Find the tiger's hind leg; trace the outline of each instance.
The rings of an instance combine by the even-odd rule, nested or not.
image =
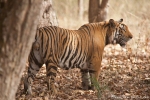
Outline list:
[[[24,79],[24,90],[25,94],[32,94],[32,90],[31,87],[33,83],[34,78],[35,80],[36,75],[42,66],[43,65],[39,51],[40,46],[39,45],[37,42],[34,42],[32,46],[32,50],[31,51],[28,59],[29,63],[28,71],[27,74]]]
[[[58,94],[57,93],[57,89],[55,87],[55,82],[57,71],[57,67],[59,67],[55,64],[51,62],[47,62],[46,65],[47,79],[46,77],[47,85],[48,89],[52,95]]]
[[[25,77],[24,82],[24,90],[25,94],[29,94],[30,96],[32,93],[32,91],[31,87],[36,76],[36,75],[41,67],[43,65],[37,66],[38,65],[32,66],[30,65],[28,69],[28,73]]]

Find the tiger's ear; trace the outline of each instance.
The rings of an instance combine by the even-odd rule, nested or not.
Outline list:
[[[115,28],[116,24],[115,26],[115,21],[112,19],[110,19],[109,22],[109,24],[111,28]]]
[[[123,19],[121,19],[117,22],[121,22],[119,23],[123,22]]]

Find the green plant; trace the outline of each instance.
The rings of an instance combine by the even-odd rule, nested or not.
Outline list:
[[[103,91],[104,92],[107,87],[108,86],[102,85],[100,86],[99,82],[97,81],[95,77],[91,77],[92,84],[97,91],[97,96],[99,100],[102,96]]]

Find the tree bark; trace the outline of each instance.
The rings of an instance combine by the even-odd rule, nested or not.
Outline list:
[[[83,0],[78,0],[78,9],[79,19],[82,20],[83,20],[83,16],[84,10]]]
[[[51,25],[56,26],[58,26],[58,23],[56,15],[54,10],[52,6],[52,0],[43,0],[42,4],[42,8],[41,9],[42,15],[39,20],[39,24],[38,27],[51,26]]]
[[[26,60],[28,56],[36,31],[37,26],[39,22],[39,16],[41,16],[40,10],[41,8],[42,0],[1,0],[0,3],[0,100],[15,100],[15,94],[17,90],[20,80],[22,73],[23,72],[25,68]]]
[[[89,23],[96,22],[100,22],[106,20],[108,11],[108,6],[107,3],[108,5],[108,0],[102,0],[100,4],[100,1],[98,0],[89,0]]]

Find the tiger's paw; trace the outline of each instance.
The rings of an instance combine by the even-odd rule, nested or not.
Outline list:
[[[91,85],[89,84],[84,83],[86,82],[82,82],[82,89],[85,90],[91,90]]]
[[[31,86],[24,86],[24,94],[31,95],[32,95],[32,91]]]
[[[26,79],[30,79],[30,78],[25,77],[25,81],[24,81],[24,94],[27,94],[27,95],[32,95],[32,88],[31,88],[31,83],[29,83],[29,80]],[[31,81],[31,80],[30,81]]]
[[[92,84],[89,88],[89,90],[94,90],[92,91],[96,90],[94,86]]]

